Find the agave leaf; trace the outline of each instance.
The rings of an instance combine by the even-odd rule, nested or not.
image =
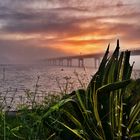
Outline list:
[[[108,60],[108,57],[110,44],[109,44],[105,53],[102,60],[100,65],[98,69],[98,72],[103,71],[103,69],[105,66]]]
[[[130,138],[139,138],[140,137],[140,133],[137,133],[130,135]]]
[[[138,124],[138,126],[137,124],[133,130],[134,132],[138,132],[139,131],[140,133],[140,124]]]
[[[84,103],[80,93],[79,91],[76,91],[77,98],[80,104],[80,106],[85,114],[87,114],[87,111]]]
[[[138,102],[138,103],[135,107],[133,111],[130,115],[129,121],[128,124],[128,129],[130,130],[133,125],[135,120],[139,114],[140,112],[140,102]]]
[[[104,131],[101,120],[99,115],[98,108],[98,104],[97,93],[95,94],[93,94],[94,106],[94,114],[97,121],[97,128],[99,128],[99,130],[101,133],[101,139],[107,140],[106,139]]]
[[[63,106],[67,104],[69,102],[74,102],[74,100],[70,98],[66,99],[64,99],[58,102],[58,103],[51,107],[50,108],[43,116],[42,119],[43,119],[50,115],[52,112],[57,111]]]
[[[122,123],[123,119],[123,102],[121,97],[120,101],[121,100],[119,105],[120,107],[121,108],[117,111],[119,112],[117,118],[118,116],[117,120],[118,118],[118,132],[119,136],[118,139],[121,139],[122,135],[122,125],[123,121]]]
[[[54,136],[57,134],[55,133],[51,134],[47,139],[47,140],[51,140],[53,138],[54,140]]]
[[[122,99],[118,99],[119,91],[114,91],[120,89],[121,89],[127,86],[131,81],[132,80],[124,80],[126,81],[112,83],[110,84],[105,85],[98,89],[97,92],[98,96],[100,97],[101,94],[104,93],[103,95],[107,96],[106,94],[108,94],[109,96],[109,92],[110,94],[110,100],[108,99],[106,98],[109,98],[109,97],[104,98],[103,96],[102,100],[103,100],[102,102],[104,106],[104,111],[102,118],[104,118],[104,121],[108,121],[106,114],[110,113],[108,114],[110,123],[111,121],[111,126],[113,130],[114,133],[116,130],[116,128],[114,127],[118,126],[118,137],[122,137],[121,136],[122,129],[121,131],[122,125],[121,127],[122,121],[123,112],[122,108],[123,109],[122,103]],[[104,128],[105,128],[105,132],[107,131],[106,128],[107,129],[106,122]],[[108,104],[105,102],[107,102],[107,100],[111,103]],[[111,137],[110,135],[109,137],[107,133],[107,136],[108,138]],[[114,137],[116,136],[113,136],[113,132],[112,134],[110,133],[112,135],[112,137]],[[108,107],[109,105],[109,111],[108,109],[107,105]],[[116,100],[120,100],[119,102]],[[120,107],[118,110],[118,106]],[[112,131],[110,130],[108,130],[108,131]],[[114,101],[115,98],[115,103]],[[106,101],[104,101],[105,99]]]
[[[67,110],[61,109],[62,112],[75,124],[78,128],[82,129],[82,125],[80,121],[79,123],[79,121],[76,117],[75,119],[75,116],[73,115],[69,112]]]
[[[91,87],[93,87],[94,88],[93,85],[94,85],[94,83],[96,80],[99,74],[101,77],[103,76],[104,73],[104,71],[106,64],[108,60],[108,54],[109,54],[109,46],[110,46],[110,44],[108,46],[107,50],[106,50],[105,55],[103,56],[103,58],[99,67],[98,71],[94,75],[92,78],[87,88],[87,91],[91,91]],[[102,75],[102,76],[101,76]]]
[[[81,132],[84,132],[79,130],[81,129],[73,129],[69,127],[69,126],[62,122],[57,120],[57,122],[63,126],[67,129],[72,133],[74,134],[79,138],[83,140],[86,140],[86,138],[82,136],[84,134]]]
[[[119,38],[117,41],[117,45],[115,50],[112,56],[113,57],[117,59],[119,54],[120,45],[119,44]]]
[[[86,130],[87,132],[88,130],[88,134],[90,131],[90,137],[92,136],[96,138],[97,140],[98,138],[102,139],[102,138],[99,131],[94,123],[95,117],[93,113],[92,115],[92,111],[91,107],[90,110],[87,110],[86,106],[86,102],[84,102],[85,97],[83,95],[85,94],[82,94],[78,91],[76,91],[76,92],[78,103],[79,108],[82,115],[84,119],[83,122],[85,123],[83,124]],[[91,100],[90,104],[92,102]],[[89,98],[88,100],[90,100]],[[91,105],[92,107],[92,104]]]
[[[126,87],[131,81],[132,80],[124,80],[126,81],[112,83],[108,84],[103,86],[97,90],[98,94],[101,93],[106,93],[111,91],[118,90],[118,89]]]
[[[110,71],[112,68],[111,68],[113,64],[117,59],[118,61],[119,51],[119,47],[120,49],[119,44],[119,40],[117,40],[117,44],[116,48],[108,62],[105,69],[103,80],[103,84],[107,84],[108,83],[113,82],[115,81],[111,81],[110,78],[113,78],[109,75],[112,74]]]
[[[109,100],[109,112],[110,110],[109,116],[109,120],[112,132],[111,130],[112,139],[113,138],[114,140],[114,136],[115,124],[116,120],[115,122],[115,117],[114,104],[114,92],[113,94],[111,90]]]
[[[118,81],[122,81],[123,79],[122,78],[123,74],[123,70],[122,63],[123,65],[124,52],[121,52],[118,63],[118,67],[117,65],[118,69],[116,72],[117,78]]]
[[[115,72],[116,72],[117,68],[117,60],[115,59],[113,60],[108,72],[107,79],[107,83],[110,83],[115,82],[117,76]]]
[[[130,79],[130,73],[129,75],[130,66],[129,62],[130,56],[130,51],[125,51],[124,63],[122,64],[124,64],[123,71],[123,76],[122,74],[123,80]]]
[[[131,108],[137,103],[140,102],[140,85],[139,87],[140,83],[140,79],[135,80],[137,81],[132,81],[131,83],[127,88],[127,96],[124,97],[126,98],[128,103],[128,107]]]

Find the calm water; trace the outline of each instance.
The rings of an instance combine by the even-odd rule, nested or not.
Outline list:
[[[82,79],[83,83],[84,83],[88,81],[91,77],[91,75],[95,73],[95,69],[91,68],[80,68],[56,67],[51,67],[40,65],[10,65],[8,66],[0,66],[0,91],[4,91],[10,88],[13,89],[22,90],[31,89],[29,90],[34,90],[38,78],[39,76],[39,83],[38,81],[39,88],[37,89],[50,92],[51,91],[57,91],[59,90],[58,81],[60,84],[64,84],[67,80],[72,82],[73,81],[75,86],[79,86],[78,81],[76,74],[77,72],[81,81]]]
[[[7,106],[12,106],[16,107],[17,104],[25,103],[29,102],[26,99],[27,95],[27,91],[29,90],[33,92],[37,89],[38,96],[37,100],[41,100],[42,101],[44,97],[50,94],[58,94],[62,91],[65,92],[70,92],[75,89],[82,87],[86,87],[92,76],[96,71],[95,69],[91,68],[79,68],[75,67],[71,68],[65,67],[50,67],[43,65],[14,65],[2,66],[1,64],[0,69],[0,96],[5,97],[6,97],[6,101],[4,103],[2,98],[1,97],[0,104],[1,102]],[[133,77],[135,78],[140,77],[139,72],[140,74],[140,72],[135,70],[133,73]],[[41,96],[42,100],[40,98]]]
[[[74,67],[76,68],[60,67],[51,67],[43,65],[9,65],[5,66],[0,66],[0,96],[6,97],[6,103],[5,103],[7,106],[11,106],[11,102],[13,104],[18,104],[22,102],[26,103],[27,102],[25,99],[27,91],[29,90],[34,92],[37,89],[38,96],[44,97],[44,96],[57,93],[58,94],[62,91],[70,92],[75,89],[79,88],[83,86],[86,87],[93,74],[94,74],[96,70],[92,68],[80,68]],[[13,97],[14,101],[12,99]]]

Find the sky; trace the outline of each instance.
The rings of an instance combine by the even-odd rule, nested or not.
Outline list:
[[[123,49],[132,49],[140,47],[140,0],[74,0],[0,0],[0,63],[19,63],[32,62],[36,60],[41,59],[52,57],[69,55],[82,54],[92,53],[104,51],[106,48],[108,43],[111,43],[111,49],[114,49],[115,45],[117,39],[120,39],[121,47]]]

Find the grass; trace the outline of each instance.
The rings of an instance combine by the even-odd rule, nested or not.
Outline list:
[[[46,105],[36,105],[34,101],[35,101],[35,97],[33,98],[32,107],[31,111],[27,106],[22,108],[20,112],[14,117],[6,115],[5,112],[1,111],[0,118],[0,139],[13,140],[17,139],[32,140],[73,140],[81,139],[84,140],[111,140],[124,140],[131,139],[138,140],[140,137],[140,79],[132,80],[130,79],[132,71],[133,65],[131,66],[129,63],[130,55],[130,51],[121,52],[120,54],[119,47],[119,41],[117,41],[117,45],[115,50],[111,57],[109,54],[109,45],[96,74],[92,78],[90,82],[86,88],[76,90],[69,94],[65,94],[61,99],[56,96],[52,96],[50,104]],[[66,93],[68,84],[67,86],[66,84],[64,93]],[[34,91],[37,92],[37,89]]]

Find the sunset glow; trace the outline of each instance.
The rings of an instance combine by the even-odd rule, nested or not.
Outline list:
[[[41,58],[52,57],[53,55],[62,56],[64,55],[83,54],[104,51],[108,43],[115,44],[116,39],[120,39],[122,45],[122,49],[130,48],[136,48],[140,47],[140,0],[132,0],[134,1],[126,0],[121,1],[119,0],[107,0],[109,1],[101,0],[69,0],[71,1],[63,0],[53,0],[49,1],[43,0],[38,1],[36,0],[30,1],[26,0],[18,1],[13,2],[12,0],[0,0],[0,52],[5,55],[2,57],[25,57],[21,55],[23,51],[29,58],[35,56],[40,59]],[[112,45],[111,49],[116,47]],[[12,49],[12,52],[7,52]]]

